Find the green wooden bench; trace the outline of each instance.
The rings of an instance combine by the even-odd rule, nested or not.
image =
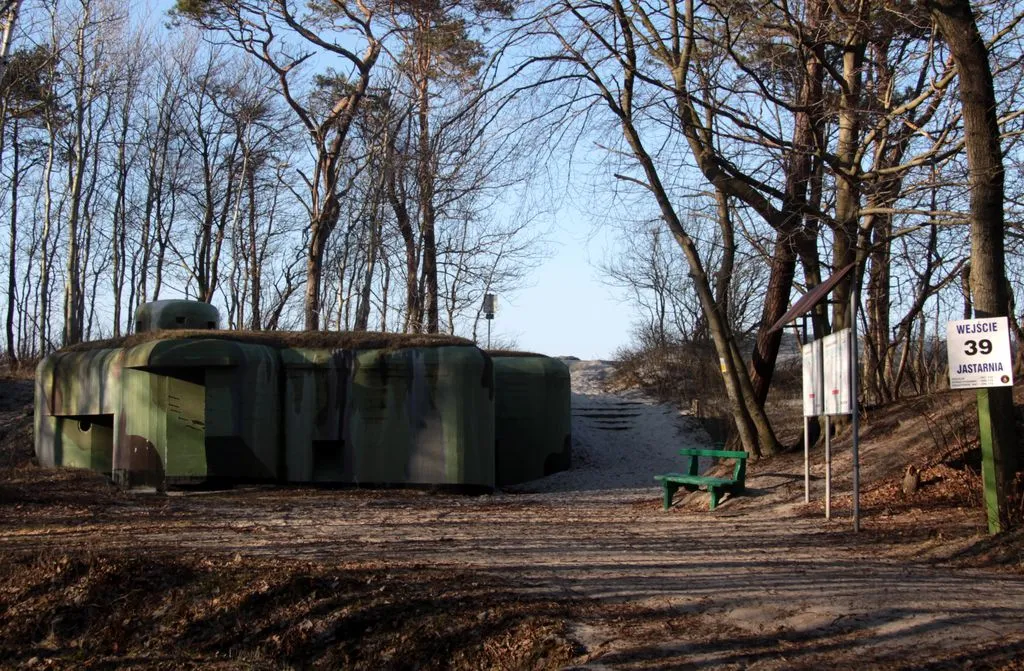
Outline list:
[[[747,454],[745,451],[737,451],[714,449],[681,449],[680,454],[689,458],[687,473],[671,473],[653,476],[655,480],[662,483],[664,495],[663,502],[663,509],[667,510],[671,507],[674,494],[681,487],[689,491],[695,491],[702,487],[706,487],[710,494],[710,510],[715,509],[722,494],[727,492],[736,495],[744,492]],[[726,478],[703,476],[699,474],[698,465],[700,457],[710,457],[736,460],[732,477]]]

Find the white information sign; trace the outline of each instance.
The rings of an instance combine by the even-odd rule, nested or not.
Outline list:
[[[950,385],[951,389],[959,389],[1006,386],[1013,385],[1012,360],[1009,339],[1008,321],[1006,317],[951,321],[947,323],[947,343]]]
[[[821,338],[822,348],[824,388],[824,414],[828,415],[849,414],[853,411],[851,394],[852,382],[851,374],[852,330],[848,328]]]
[[[802,360],[803,394],[803,415],[809,417],[823,415],[823,397],[822,356],[822,343],[820,339],[801,346]]]

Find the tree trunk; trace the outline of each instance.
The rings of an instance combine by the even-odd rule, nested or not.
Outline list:
[[[250,291],[250,313],[249,328],[255,331],[260,330],[262,325],[262,308],[261,304],[262,284],[262,255],[257,244],[256,233],[258,224],[256,191],[255,184],[255,170],[253,169],[247,174],[247,188],[249,204],[248,224],[249,259],[250,265],[249,269]]]
[[[622,113],[622,129],[635,157],[641,166],[659,206],[662,216],[687,259],[693,284],[708,322],[709,329],[722,365],[723,379],[741,443],[745,449],[756,457],[774,453],[779,449],[778,441],[761,411],[761,422],[755,422],[751,415],[752,408],[746,401],[742,380],[749,383],[727,324],[717,308],[709,281],[695,244],[683,228],[652,160],[644,147],[637,131],[626,114]]]
[[[866,304],[867,320],[867,327],[863,337],[864,343],[863,351],[864,389],[865,393],[876,402],[887,402],[892,400],[892,394],[886,382],[885,365],[889,353],[890,277],[890,268],[891,258],[889,241],[892,233],[892,215],[875,215],[872,228],[874,236],[872,250],[869,254],[869,261]]]
[[[398,172],[399,168],[395,163],[397,159],[393,138],[389,138],[387,166],[387,194],[404,245],[406,273],[405,281],[406,306],[404,332],[418,330],[418,325],[422,323],[422,307],[419,303],[417,295],[417,272],[419,264],[416,242],[411,219],[404,197],[398,186],[399,177]]]
[[[129,111],[129,103],[125,100],[120,122],[121,122],[117,148],[115,199],[112,221],[112,243],[113,265],[111,284],[113,295],[113,337],[121,336],[122,306],[122,299],[125,277],[125,259],[127,228],[127,192],[128,184],[127,137],[130,126]]]
[[[924,0],[958,68],[970,192],[971,269],[970,282],[975,318],[1006,316],[1008,304],[1006,290],[1004,236],[1004,172],[995,94],[986,45],[978,30],[969,0]],[[990,506],[989,530],[1003,529],[1008,522],[1005,502],[1018,467],[1019,457],[1014,424],[1012,387],[998,387],[979,391],[979,412],[988,415],[990,428],[982,418],[982,432],[991,429],[992,458],[994,463],[994,486],[998,494],[998,520],[994,520]]]
[[[835,227],[833,245],[833,263],[836,271],[856,261],[860,202],[858,154],[861,130],[861,98],[864,56],[867,43],[863,34],[868,3],[861,3],[860,15],[847,17],[851,25],[843,50],[843,80],[840,101],[836,158],[841,167],[836,177]],[[832,318],[832,329],[837,331],[851,326],[849,307],[854,282],[858,281],[858,272],[853,272],[835,287],[833,294],[834,307]]]
[[[429,86],[429,50],[425,38],[417,40],[421,51],[419,64],[421,76],[418,86],[418,179],[421,221],[420,226],[422,245],[422,265],[423,281],[422,300],[425,333],[437,333],[439,326],[439,304],[437,266],[436,231],[436,213],[434,201],[435,180],[434,153],[431,146]],[[420,28],[424,31],[430,29],[428,25]]]
[[[308,331],[315,331],[320,330],[320,293],[322,282],[323,260],[324,252],[329,231],[328,227],[320,218],[311,222],[310,240],[306,257],[306,282],[304,298],[304,328]]]
[[[364,331],[368,329],[372,291],[372,285],[376,267],[378,250],[383,222],[380,216],[379,194],[376,198],[369,224],[369,239],[367,247],[367,256],[365,270],[359,298],[359,302],[354,327],[355,331]]]
[[[68,243],[65,276],[64,325],[63,345],[69,345],[81,342],[82,330],[78,310],[81,292],[79,223],[81,211],[81,192],[84,163],[81,128],[72,153],[70,210],[68,220]]]
[[[692,244],[675,215],[656,170],[645,151],[637,151],[640,143],[636,130],[631,125],[626,128],[631,148],[641,161],[650,185],[658,200],[664,217],[677,241],[684,248],[701,302],[723,369],[723,376],[743,447],[755,456],[768,455],[778,451],[780,446],[761,405],[753,398],[753,389],[732,335],[715,307],[709,289],[706,303],[697,278],[703,274],[695,248],[687,252],[687,246]],[[765,198],[738,180],[730,178],[722,169],[708,136],[710,131],[703,127],[693,104],[687,81],[690,55],[694,42],[693,0],[686,0],[682,25],[686,35],[673,35],[672,51],[664,55],[672,73],[677,117],[694,159],[710,184],[752,207],[767,221],[776,226],[785,218],[769,204]],[[619,2],[615,2],[616,13],[626,41],[627,79],[635,70],[635,57],[629,21]],[[632,85],[624,88],[623,100],[632,95]],[[676,3],[670,2],[670,15],[678,15]],[[673,20],[672,29],[677,31],[680,24]]]
[[[48,123],[49,137],[50,141],[47,150],[47,156],[43,178],[44,201],[43,216],[43,228],[41,236],[41,245],[39,281],[39,308],[37,316],[39,343],[39,355],[45,355],[49,350],[50,283],[51,259],[50,239],[53,227],[53,206],[52,177],[56,148],[56,130],[51,119]]]
[[[11,169],[9,247],[7,300],[6,323],[6,340],[8,357],[13,361],[17,359],[15,347],[15,326],[14,321],[15,307],[17,300],[17,288],[16,269],[18,257],[17,252],[17,235],[18,199],[20,184],[20,151],[19,124],[15,118],[12,125],[12,162]]]
[[[799,213],[794,213],[789,217],[790,222],[777,229],[775,247],[772,255],[770,276],[764,299],[760,323],[750,365],[751,386],[755,402],[763,406],[766,400],[776,364],[782,336],[782,330],[769,330],[785,313],[788,308],[796,267],[796,237],[799,233],[799,227],[802,217]]]
[[[963,304],[962,319],[970,319],[974,312],[974,307],[971,292],[971,280],[972,272],[971,263],[969,262],[961,269],[961,280],[960,285]]]
[[[8,6],[3,18],[3,24],[2,35],[0,35],[0,79],[4,79],[9,61],[8,57],[11,43],[13,38],[14,30],[22,2],[22,0],[13,0]]]
[[[718,269],[715,274],[715,302],[720,312],[728,319],[731,314],[730,297],[731,281],[734,270],[736,248],[735,233],[727,194],[722,189],[716,189],[715,193],[717,212],[717,220],[722,240],[722,258]]]
[[[793,144],[786,161],[786,180],[780,220],[776,228],[776,240],[771,262],[771,270],[756,341],[750,364],[750,378],[755,401],[764,406],[775,369],[783,331],[768,331],[787,311],[795,277],[800,240],[803,233],[804,216],[812,174],[812,155],[815,149],[815,134],[822,94],[822,68],[814,51],[808,51],[798,98],[798,110],[794,117]],[[812,1],[807,8],[807,24],[812,31],[819,25],[824,9],[822,2]]]

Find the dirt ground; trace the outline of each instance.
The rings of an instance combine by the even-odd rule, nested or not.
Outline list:
[[[832,520],[823,519],[821,453],[812,454],[812,503],[803,503],[802,455],[792,454],[751,464],[747,496],[728,498],[713,512],[707,510],[707,494],[695,493],[663,512],[658,489],[595,488],[577,492],[506,492],[470,497],[420,491],[241,488],[225,492],[181,492],[157,496],[121,492],[89,473],[40,469],[30,462],[31,384],[8,380],[0,388],[0,662],[3,668],[683,669],[688,668],[1024,668],[1024,546],[1019,535],[986,537],[971,442],[972,397],[963,394],[913,401],[865,414],[863,450],[862,531],[853,534],[850,517],[848,437],[835,443]],[[907,464],[921,469],[919,490],[904,495],[901,485]]]

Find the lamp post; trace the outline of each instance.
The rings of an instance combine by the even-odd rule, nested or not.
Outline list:
[[[496,298],[495,294],[489,293],[484,293],[482,310],[487,321],[487,348],[490,349],[491,343],[491,321],[493,320],[496,310]]]

